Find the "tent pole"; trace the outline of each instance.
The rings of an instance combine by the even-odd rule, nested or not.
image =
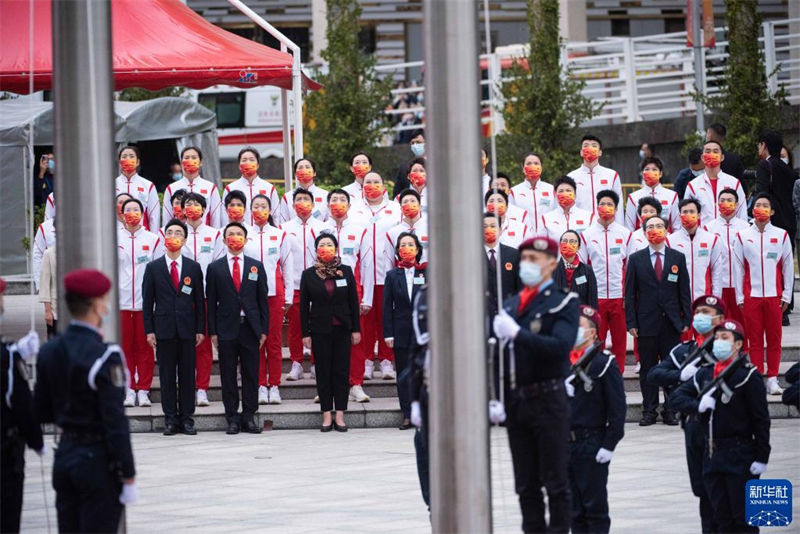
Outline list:
[[[60,275],[78,268],[93,268],[102,270],[112,281],[111,297],[108,301],[109,313],[104,319],[103,332],[106,341],[119,341],[118,304],[117,293],[116,228],[114,194],[114,126],[112,102],[113,86],[111,51],[111,0],[73,0],[52,2],[54,89],[55,154],[58,159],[59,185],[56,190],[57,199],[56,224],[58,239],[57,267]],[[68,318],[62,284],[58,284],[59,315],[66,324]],[[91,147],[93,157],[86,157],[86,147]]]
[[[293,188],[293,177],[292,173],[293,161],[291,143],[291,132],[289,122],[288,89],[281,89],[281,111],[282,135],[284,159],[283,158],[285,192],[290,192]],[[281,43],[281,51],[286,52],[286,45]]]

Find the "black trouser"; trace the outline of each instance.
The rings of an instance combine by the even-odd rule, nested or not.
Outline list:
[[[110,460],[104,443],[100,442],[89,445],[78,445],[63,437],[56,451],[53,469],[53,487],[56,492],[56,503],[59,532],[117,532],[123,508],[119,501],[122,480],[109,469]]]
[[[394,350],[395,364],[397,376],[397,387],[399,402],[404,419],[410,419],[410,391],[409,360],[409,347],[399,346],[395,345]]]
[[[258,368],[259,340],[248,323],[244,322],[240,325],[238,338],[233,340],[218,340],[218,348],[223,402],[227,424],[236,423],[246,424],[254,421],[254,415],[258,408]],[[241,395],[242,405],[241,417],[237,416],[239,405],[239,392],[237,382],[237,365],[241,365],[242,391]]]
[[[713,514],[713,510],[703,481],[703,457],[706,441],[703,425],[695,414],[686,418],[684,426],[686,456],[689,473],[690,484],[693,494],[699,498],[699,510],[701,521],[702,533],[717,533],[718,529]]]
[[[609,463],[598,463],[595,458],[601,446],[601,432],[596,435],[570,442],[569,474],[572,503],[572,520],[571,525],[573,533],[609,533],[610,523],[607,488],[609,468]]]
[[[349,374],[350,364],[351,334],[350,330],[341,326],[333,326],[331,333],[319,334],[311,333],[312,349],[315,360],[316,384],[322,412],[327,412],[332,410],[343,411],[347,409],[349,390]]]
[[[750,473],[749,468],[755,456],[755,445],[750,437],[724,438],[714,440],[713,456],[709,457],[707,443],[704,451],[703,482],[709,498],[719,532],[726,533],[744,533],[759,532],[758,528],[747,525],[745,514],[745,487],[748,480],[761,478]]]
[[[429,427],[427,392],[424,389],[421,393],[420,403],[422,422],[421,428],[417,429],[414,434],[414,441],[416,456],[417,471],[423,500],[430,510],[429,458],[429,451],[428,447]]]
[[[47,338],[48,340],[55,336],[57,332],[57,321],[58,320],[54,319],[51,326],[46,324],[46,332]]]
[[[188,423],[193,423],[192,416],[195,410],[195,339],[157,339],[156,352],[159,369],[161,389],[161,402],[165,417],[165,424],[180,425]]]
[[[666,318],[662,316],[661,329],[658,336],[638,336],[638,344],[640,363],[639,381],[643,399],[642,410],[643,414],[655,414],[659,405],[658,392],[659,388],[648,381],[647,376],[650,369],[658,364],[662,359],[667,358],[671,350],[680,343],[680,334]],[[666,410],[667,390],[664,391],[665,399],[664,405]]]
[[[25,444],[24,440],[18,436],[2,436],[2,464],[0,472],[0,520],[0,532],[19,532],[23,496],[24,474],[25,464],[24,460]]]
[[[507,428],[515,478],[515,488],[519,498],[523,521],[522,532],[568,532],[571,524],[571,509],[570,486],[567,472],[568,457],[567,446],[570,423],[568,400],[562,383],[558,389],[527,400],[511,398]],[[542,486],[547,490],[550,519],[550,526],[546,525]]]

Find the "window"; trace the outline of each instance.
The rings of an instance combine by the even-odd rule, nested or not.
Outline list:
[[[369,26],[367,27],[361,27],[358,36],[359,47],[365,54],[373,54],[376,49],[376,31],[374,26]]]
[[[611,19],[611,35],[615,36],[630,37],[630,20],[626,10],[609,10],[609,14]]]
[[[682,10],[664,9],[662,13],[664,17],[665,24],[664,33],[674,33],[686,31],[686,21],[684,12]]]
[[[217,116],[217,128],[231,128],[244,127],[244,116],[245,92],[227,92],[225,93],[207,93],[198,95],[198,102],[202,105],[215,112]]]
[[[282,33],[293,42],[299,46],[301,51],[301,63],[309,62],[310,40],[309,27],[275,27]],[[273,48],[280,49],[280,42],[258,26],[257,30],[260,32],[260,39],[255,39],[264,44]]]

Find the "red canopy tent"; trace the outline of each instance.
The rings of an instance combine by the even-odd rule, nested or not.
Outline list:
[[[178,0],[112,0],[112,30],[114,83],[116,91],[130,86],[155,90],[170,86],[182,86],[199,89],[218,84],[246,87],[272,85],[287,89],[292,89],[292,55],[243,38],[211,24]],[[34,77],[33,91],[51,89],[53,72],[52,59],[51,0],[1,0],[0,8],[0,90],[28,94],[31,69]],[[30,63],[30,8],[32,4],[34,13],[34,33],[32,70]],[[304,88],[315,90],[321,86],[304,76]]]

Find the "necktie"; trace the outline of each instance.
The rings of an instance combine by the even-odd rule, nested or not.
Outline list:
[[[234,286],[237,292],[241,291],[240,290],[241,284],[241,275],[239,263],[239,257],[234,255],[233,260],[233,265],[232,274]]]
[[[495,250],[494,249],[490,249],[489,253],[490,253],[489,263],[490,263],[492,269],[496,271],[497,265],[495,254]]]
[[[656,252],[656,259],[654,265],[654,269],[656,277],[659,282],[662,280],[663,268],[661,257],[661,252]]]
[[[171,266],[170,273],[173,285],[175,290],[177,291],[179,287],[179,275],[177,267],[177,262],[172,260]]]

